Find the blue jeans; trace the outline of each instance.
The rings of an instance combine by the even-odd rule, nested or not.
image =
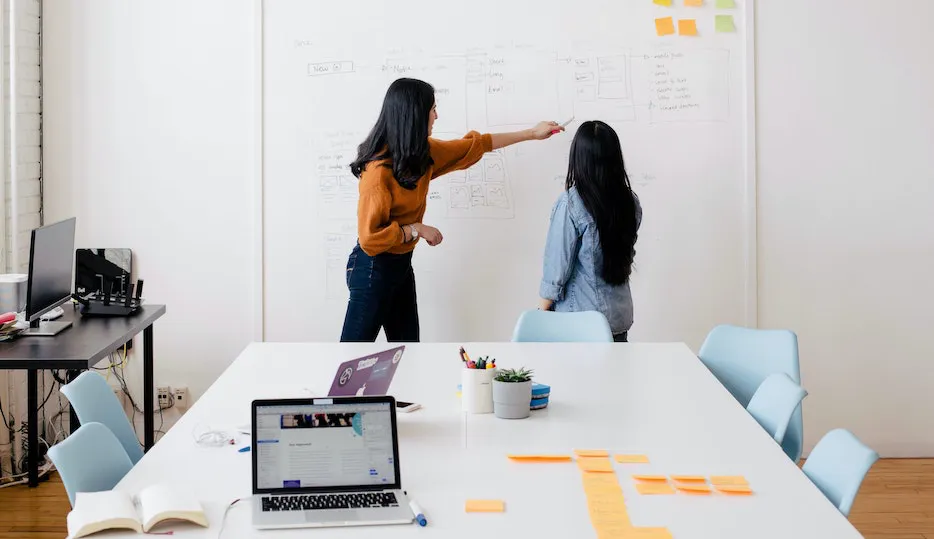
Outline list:
[[[420,337],[414,272],[411,264],[412,253],[399,255],[386,253],[372,257],[363,252],[358,243],[349,256],[346,269],[346,279],[350,294],[340,342],[374,342],[382,327],[389,342],[418,342]]]

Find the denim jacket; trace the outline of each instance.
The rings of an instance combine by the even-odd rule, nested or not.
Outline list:
[[[573,187],[560,196],[553,209],[546,242],[540,296],[554,301],[554,311],[597,311],[606,315],[614,336],[629,331],[633,323],[633,305],[629,283],[617,286],[607,284],[600,276],[603,260],[596,223],[585,207],[577,189]],[[637,230],[641,224],[642,209],[637,195],[635,199]]]

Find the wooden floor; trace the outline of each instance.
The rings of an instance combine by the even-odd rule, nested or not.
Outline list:
[[[851,521],[867,539],[934,539],[934,459],[907,459],[903,460],[881,460],[873,468],[863,485],[850,517]],[[36,490],[21,486],[0,489],[0,539],[60,539],[66,536],[65,517],[70,508],[64,488],[59,478],[54,474]]]

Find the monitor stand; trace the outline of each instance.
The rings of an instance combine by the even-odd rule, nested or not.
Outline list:
[[[72,326],[73,322],[71,321],[35,321],[30,323],[30,327],[22,332],[20,336],[25,337],[34,336],[41,337],[50,337],[55,336],[59,333]]]

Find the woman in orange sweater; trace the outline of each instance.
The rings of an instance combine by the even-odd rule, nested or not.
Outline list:
[[[341,342],[374,342],[381,327],[390,342],[419,342],[419,325],[414,274],[411,261],[416,242],[422,238],[431,246],[439,245],[443,238],[439,230],[423,223],[430,181],[449,172],[468,168],[480,160],[484,153],[524,141],[546,139],[563,129],[554,122],[542,122],[528,130],[499,134],[482,134],[471,132],[460,140],[442,141],[430,138],[434,121],[438,118],[433,87],[423,81],[403,78],[392,83],[385,96],[379,118],[365,141],[359,146],[357,159],[351,164],[351,171],[359,179],[358,226],[358,242],[348,258],[346,277],[350,295],[341,337]]]

